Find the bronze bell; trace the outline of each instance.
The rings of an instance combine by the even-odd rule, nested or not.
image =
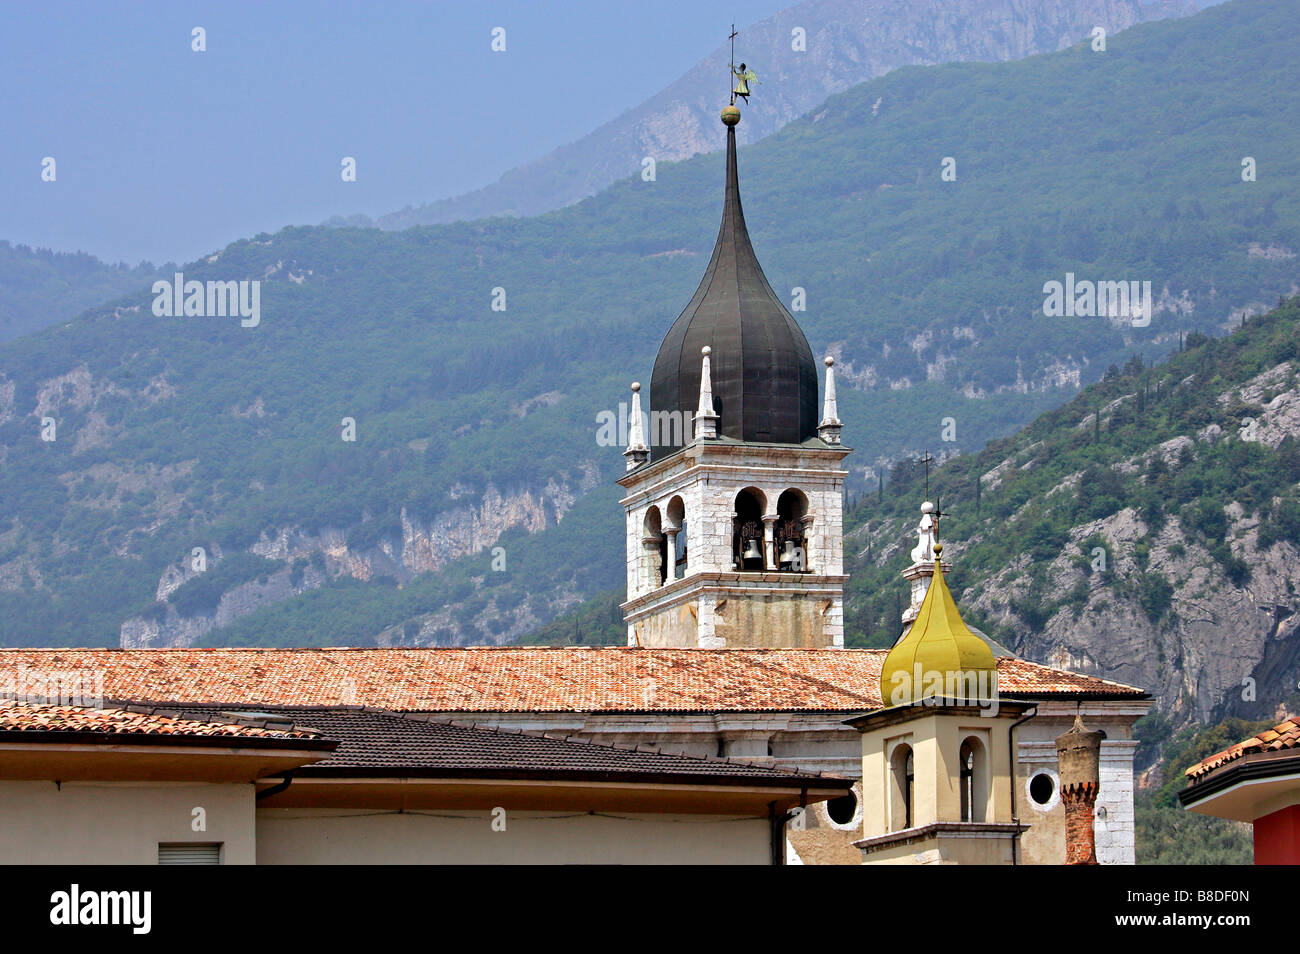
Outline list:
[[[751,538],[747,541],[743,555],[743,559],[748,560],[763,560],[763,555],[758,539]]]

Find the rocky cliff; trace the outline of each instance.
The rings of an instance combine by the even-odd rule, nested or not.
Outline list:
[[[971,619],[1020,656],[1146,688],[1154,696],[1162,735],[1189,723],[1213,723],[1226,717],[1271,718],[1300,706],[1300,367],[1296,359],[1300,298],[1218,340],[1193,337],[1194,346],[1153,368],[1137,360],[1022,432],[979,453],[954,457],[929,476],[945,513],[944,536],[955,566],[954,591]],[[907,602],[893,576],[904,563],[923,486],[914,467],[898,467],[893,487],[859,506],[846,546],[853,591],[846,614],[856,642],[888,646],[897,632],[896,610]]]

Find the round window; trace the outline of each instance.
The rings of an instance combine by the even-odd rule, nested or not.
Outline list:
[[[830,800],[826,807],[828,817],[834,824],[844,826],[851,825],[856,817],[858,804],[856,796],[852,791],[843,796]]]
[[[1040,772],[1031,777],[1028,784],[1028,794],[1037,807],[1047,808],[1051,805],[1056,794],[1056,782],[1053,776],[1047,772]]]

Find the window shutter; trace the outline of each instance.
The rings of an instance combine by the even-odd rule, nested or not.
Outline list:
[[[221,861],[221,851],[222,843],[158,843],[158,865],[219,865]]]

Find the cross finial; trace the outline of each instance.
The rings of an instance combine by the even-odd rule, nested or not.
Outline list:
[[[729,71],[729,86],[730,84],[730,76],[734,74],[735,65],[734,48],[735,44],[734,42],[738,34],[733,23],[731,26],[731,33],[729,34],[730,48]],[[734,106],[735,98],[735,93],[733,88],[730,99],[730,104]]]
[[[929,483],[930,465],[935,462],[935,459],[927,450],[921,461],[924,467],[925,481],[925,499],[929,500]]]
[[[936,499],[934,513],[933,511],[935,540],[939,540],[939,527],[941,518],[952,515],[950,511],[943,511],[941,504],[941,499]]]

